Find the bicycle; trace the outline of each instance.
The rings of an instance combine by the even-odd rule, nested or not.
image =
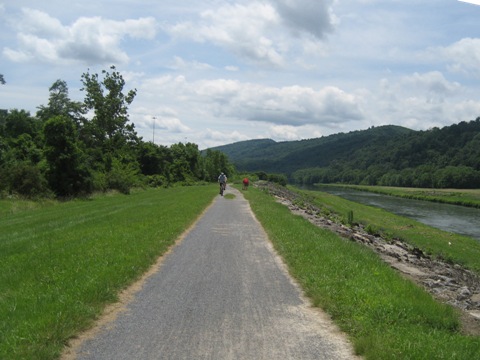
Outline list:
[[[226,183],[220,183],[220,195],[223,196],[223,194],[226,188]]]

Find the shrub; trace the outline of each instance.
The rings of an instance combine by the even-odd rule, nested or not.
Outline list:
[[[10,169],[9,186],[10,191],[26,197],[32,198],[38,196],[48,194],[48,189],[47,182],[44,176],[36,166],[28,163],[20,163]]]

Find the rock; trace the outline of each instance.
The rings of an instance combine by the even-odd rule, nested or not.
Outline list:
[[[468,287],[464,286],[465,287],[460,288],[457,296],[457,300],[464,300],[470,298],[471,294],[470,289],[469,291]]]
[[[476,307],[480,307],[480,294],[476,294],[472,295],[470,299],[472,303],[472,305]]]

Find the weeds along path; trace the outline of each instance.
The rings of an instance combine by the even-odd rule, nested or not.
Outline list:
[[[111,322],[103,322],[91,336],[78,343],[64,358],[89,359],[291,359],[354,359],[352,347],[325,314],[309,306],[298,287],[289,276],[281,260],[275,253],[263,229],[253,216],[248,203],[238,190],[228,187],[224,197],[219,196],[182,240],[163,260],[158,270],[148,277],[124,309]]]

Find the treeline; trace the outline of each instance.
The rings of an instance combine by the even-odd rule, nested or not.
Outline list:
[[[480,188],[480,117],[473,121],[456,124],[440,129],[436,128],[426,131],[413,132],[385,140],[384,145],[366,146],[358,150],[348,158],[340,158],[331,162],[328,166],[298,170],[291,174],[292,180],[300,184],[327,183],[339,183],[369,185],[434,188]]]
[[[211,149],[201,153],[196,144],[180,142],[168,147],[145,142],[137,134],[133,123],[129,121],[128,108],[136,96],[136,90],[124,91],[125,81],[119,72],[112,66],[109,71],[105,70],[100,75],[85,73],[81,77],[85,98],[83,102],[72,101],[69,97],[68,87],[65,81],[58,80],[51,85],[48,105],[40,105],[35,116],[24,110],[0,110],[0,196],[15,194],[28,197],[46,196],[69,197],[84,196],[97,191],[117,190],[123,193],[129,193],[130,189],[137,186],[169,186],[175,183],[190,184],[200,181],[215,181],[221,171],[233,176],[235,169],[225,154]]]

